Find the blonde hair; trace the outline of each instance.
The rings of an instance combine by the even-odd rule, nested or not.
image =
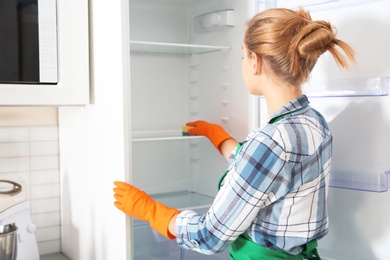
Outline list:
[[[254,16],[251,20],[247,22],[247,27],[244,38],[244,43],[248,49],[249,55],[252,51],[268,62],[272,71],[282,79],[293,85],[300,85],[307,80],[320,55],[327,51],[331,53],[338,65],[343,68],[350,69],[346,58],[348,58],[353,64],[355,61],[353,49],[346,43],[336,38],[336,31],[329,22],[323,21],[313,21],[309,13],[302,9],[296,11],[280,8],[275,8],[266,10]],[[337,46],[345,53],[346,57],[336,47]]]

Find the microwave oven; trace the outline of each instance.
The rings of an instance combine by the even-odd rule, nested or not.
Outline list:
[[[29,84],[58,84],[58,73],[57,36],[57,0],[0,0],[0,83]]]

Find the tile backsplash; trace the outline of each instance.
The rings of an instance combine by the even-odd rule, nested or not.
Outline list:
[[[29,192],[29,197],[31,208],[31,215],[33,223],[38,227],[35,233],[39,250],[41,255],[59,252],[61,252],[61,214],[60,202],[59,149],[58,126],[0,126],[0,178],[4,179],[9,178],[21,178],[25,183]]]

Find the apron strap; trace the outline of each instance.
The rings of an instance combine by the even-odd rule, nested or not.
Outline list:
[[[318,253],[317,248],[318,245],[317,240],[313,240],[305,244],[304,249],[301,254],[306,258],[304,259],[315,260],[321,260],[321,259]]]
[[[286,116],[299,111],[305,109],[308,105],[305,106],[300,108],[286,113],[278,116],[274,118],[272,118],[269,122],[270,124],[274,124],[276,122],[280,120]]]

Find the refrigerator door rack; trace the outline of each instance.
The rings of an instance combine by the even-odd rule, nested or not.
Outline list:
[[[135,52],[156,53],[180,54],[188,55],[191,54],[199,54],[220,51],[227,51],[232,48],[228,46],[216,46],[208,45],[186,44],[172,43],[158,42],[136,41],[130,41],[130,50]]]
[[[331,172],[330,177],[330,187],[347,189],[363,191],[378,192],[384,192],[388,191],[389,187],[389,179],[390,169],[384,173],[377,174],[371,173],[351,172],[343,171],[339,171]]]
[[[311,97],[342,97],[365,96],[385,96],[389,95],[390,76],[385,77],[361,78],[328,79],[318,80],[310,80],[304,84],[303,89],[306,94]]]
[[[321,10],[333,8],[339,8],[368,3],[378,2],[384,0],[356,0],[353,1],[349,0],[299,0],[295,1],[287,0],[257,0],[258,7],[265,7],[269,8],[278,7],[283,7],[291,9],[298,9],[302,7],[305,8],[309,8],[312,10]]]

